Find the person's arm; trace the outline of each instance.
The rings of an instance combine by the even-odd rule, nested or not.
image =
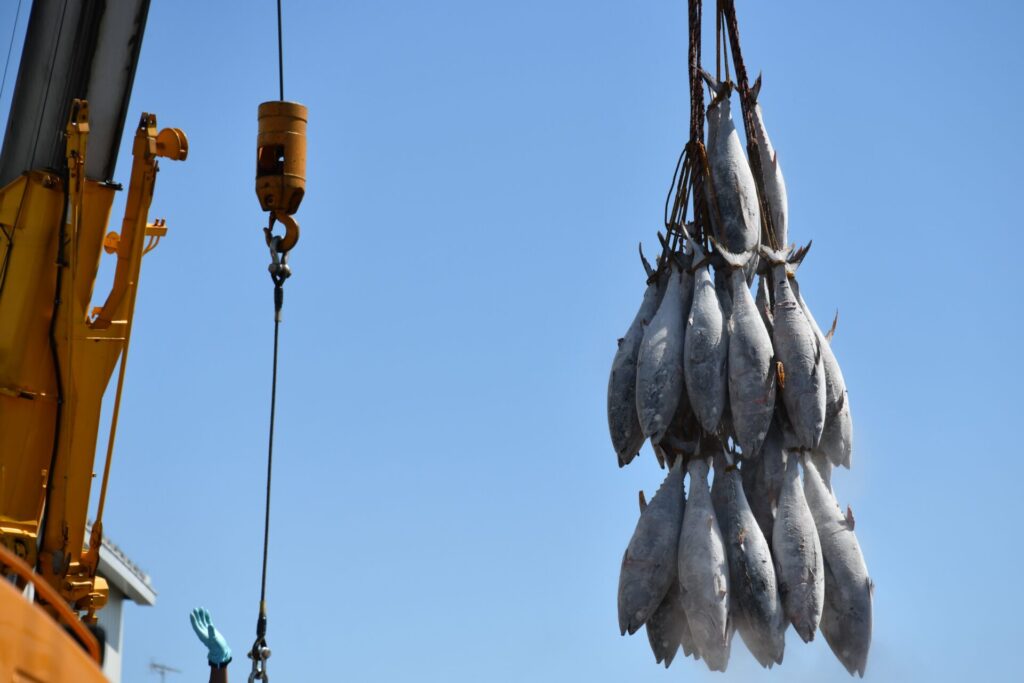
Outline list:
[[[228,683],[227,668],[226,664],[220,667],[212,666],[209,680],[209,683]]]
[[[231,660],[231,650],[224,638],[214,626],[208,611],[201,607],[193,610],[190,616],[192,626],[198,638],[208,648],[208,660],[211,670],[209,683],[228,683],[227,667]]]

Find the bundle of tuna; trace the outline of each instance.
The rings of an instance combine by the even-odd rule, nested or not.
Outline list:
[[[620,630],[632,634],[645,625],[657,661],[669,666],[679,648],[718,672],[726,670],[734,630],[763,667],[783,662],[784,633],[790,623],[806,643],[819,630],[847,671],[863,676],[871,637],[872,585],[856,538],[852,513],[842,514],[830,481],[833,466],[851,467],[852,423],[845,382],[829,342],[803,300],[795,274],[808,249],[773,249],[762,243],[762,220],[755,181],[730,111],[731,87],[703,74],[714,94],[708,109],[707,162],[702,197],[710,225],[699,240],[692,225],[683,226],[673,245],[668,240],[655,268],[642,258],[648,281],[638,313],[620,343],[612,365],[608,394],[609,429],[620,467],[631,462],[647,439],[668,474],[649,505],[641,498],[641,515],[622,561],[618,598]],[[761,80],[750,91],[764,195],[771,212],[772,242],[785,246],[789,232],[785,182],[756,100]],[[749,287],[759,273],[755,297]],[[689,475],[688,494],[684,494],[684,476]]]

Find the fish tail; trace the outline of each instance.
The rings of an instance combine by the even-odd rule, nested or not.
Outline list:
[[[788,253],[784,250],[772,250],[769,246],[762,244],[760,250],[762,256],[772,265],[781,265],[787,263],[787,259]]]
[[[703,69],[699,69],[700,74],[706,82],[711,90],[714,92],[716,97],[721,94],[722,90],[726,85],[713,77],[708,72]]]
[[[751,104],[755,104],[761,88],[762,82],[762,74],[760,71],[753,85],[749,90],[749,95]]]
[[[754,256],[754,251],[735,253],[728,250],[712,236],[711,241],[715,248],[716,252],[725,262],[731,269],[736,269],[744,267]]]

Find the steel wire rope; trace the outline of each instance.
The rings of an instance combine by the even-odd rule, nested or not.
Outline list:
[[[276,415],[276,397],[279,350],[279,337],[283,299],[283,284],[288,275],[286,256],[279,261],[277,251],[279,242],[278,238],[270,239],[268,230],[268,240],[273,260],[270,271],[274,284],[274,304],[275,310],[272,361],[271,405],[269,419],[267,469],[259,613],[257,621],[256,638],[248,655],[252,660],[252,672],[248,680],[267,679],[265,659],[270,655],[265,640],[267,625],[266,596],[272,480],[273,451]],[[277,20],[279,87],[279,100],[284,102],[283,43],[282,0],[277,0]],[[270,228],[274,225],[273,212],[270,219]]]
[[[22,0],[18,0],[18,3],[12,28],[10,41],[5,63],[2,80],[0,80],[0,100],[2,98],[6,83],[11,56],[19,17]]]

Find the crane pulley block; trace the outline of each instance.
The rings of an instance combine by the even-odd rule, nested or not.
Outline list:
[[[270,101],[258,105],[258,120],[256,187],[257,196],[264,211],[287,215],[292,215],[297,211],[305,193],[307,110],[305,106],[296,102]]]

